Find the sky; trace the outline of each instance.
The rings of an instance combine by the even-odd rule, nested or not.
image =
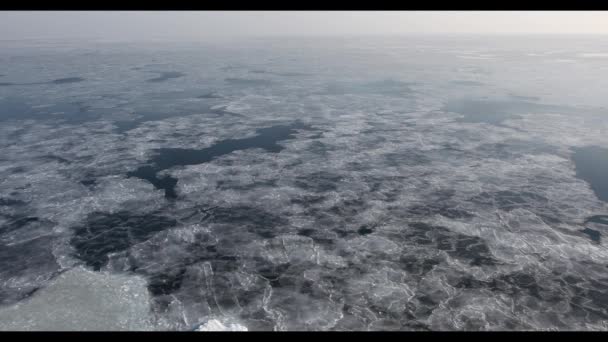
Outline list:
[[[225,37],[274,36],[333,36],[418,34],[416,33],[439,34],[444,33],[463,34],[608,34],[608,11],[90,11],[86,12],[76,11],[61,12],[57,11],[0,11],[0,39],[7,40],[46,38],[80,38],[93,37],[101,39],[135,40],[165,38],[180,40],[201,40]]]

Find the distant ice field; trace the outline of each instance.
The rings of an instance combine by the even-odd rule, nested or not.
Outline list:
[[[411,37],[330,39],[324,38],[262,39],[225,43],[0,42],[0,330],[547,330],[608,330],[608,97],[608,39],[599,37]]]

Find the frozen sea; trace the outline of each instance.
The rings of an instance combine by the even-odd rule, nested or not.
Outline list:
[[[0,330],[608,330],[608,38],[599,36],[405,36],[333,38],[262,38],[209,43],[32,40],[0,42]]]

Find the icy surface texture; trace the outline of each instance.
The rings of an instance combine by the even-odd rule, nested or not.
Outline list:
[[[2,329],[258,330],[608,330],[608,182],[608,104],[603,90],[608,89],[607,40],[601,37],[505,38],[380,37],[344,39],[261,39],[228,44],[6,42],[0,52],[0,296]]]
[[[74,268],[63,273],[57,277],[46,287],[38,291],[29,298],[12,306],[0,309],[0,330],[38,330],[55,331],[78,330],[82,331],[127,330],[149,330],[153,328],[151,317],[149,313],[149,295],[146,289],[146,280],[137,277],[94,272],[81,268]]]
[[[223,322],[216,319],[212,319],[196,328],[195,331],[248,331],[247,328],[237,323]]]

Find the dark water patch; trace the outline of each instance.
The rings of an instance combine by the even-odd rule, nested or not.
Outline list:
[[[463,80],[455,80],[450,82],[452,84],[468,86],[482,86],[485,84],[477,81]]]
[[[402,268],[407,272],[414,275],[422,276],[432,270],[435,266],[440,264],[442,260],[429,256],[415,255],[404,255],[400,257],[399,262]]]
[[[324,94],[333,95],[362,94],[372,94],[396,97],[410,97],[414,92],[410,87],[413,83],[404,82],[390,79],[363,83],[332,83],[326,86]]]
[[[109,261],[108,254],[124,251],[136,244],[145,241],[158,232],[176,226],[178,221],[155,213],[141,214],[135,214],[125,211],[114,213],[97,212],[90,214],[84,224],[73,228],[74,234],[70,242],[75,249],[75,256],[97,271]]]
[[[62,78],[53,80],[47,83],[54,84],[63,84],[81,82],[85,80],[86,79],[79,77],[70,77],[66,78]]]
[[[97,183],[95,179],[83,179],[85,180],[81,180],[80,183],[88,187],[91,187],[96,185]]]
[[[264,79],[256,79],[236,78],[226,78],[225,81],[226,82],[230,84],[242,86],[267,86],[273,84],[274,82]]]
[[[408,215],[422,217],[427,217],[439,214],[445,217],[452,219],[466,219],[474,217],[474,215],[467,211],[452,207],[448,205],[440,203],[429,203],[422,205],[414,205],[407,208]]]
[[[338,188],[338,184],[344,179],[341,175],[323,171],[319,171],[306,175],[302,175],[297,177],[294,183],[299,188],[315,192],[321,192],[334,191]]]
[[[158,95],[162,97],[160,101],[159,98],[153,98],[150,102],[159,100],[158,106],[147,105],[147,106],[135,109],[135,111],[132,116],[127,119],[120,119],[113,122],[115,132],[122,134],[134,129],[146,122],[157,121],[177,116],[184,115],[184,113],[200,112],[208,110],[209,106],[205,105],[201,106],[200,103],[193,106],[183,105],[183,103],[173,101],[169,101],[173,99],[180,99],[193,98],[197,94],[193,92],[172,92],[174,93],[150,94],[150,96],[154,96]],[[166,104],[170,104],[170,106],[166,106]]]
[[[250,303],[257,302],[264,291],[262,285],[264,281],[258,278],[253,285],[246,288],[236,285],[238,281],[231,275],[224,274],[232,271],[223,271],[219,263],[214,263],[221,270],[217,272],[212,261],[212,265],[210,269],[201,264],[197,264],[187,267],[180,286],[180,290],[174,294],[175,297],[186,301],[190,304],[203,305],[206,310],[210,310],[219,314],[223,312],[233,312],[233,310],[238,310],[242,312],[243,308],[249,306]],[[209,272],[212,268],[213,274]]]
[[[372,134],[376,133],[395,132],[405,132],[410,130],[399,128],[398,129],[392,128],[371,128],[373,129],[368,129],[360,131],[361,134]],[[409,126],[410,125],[404,124],[405,126]]]
[[[373,227],[371,227],[367,225],[362,225],[357,231],[358,234],[362,236],[367,235],[373,233]]]
[[[216,158],[239,150],[243,150],[255,148],[260,148],[273,153],[278,153],[284,148],[276,143],[286,140],[293,139],[297,129],[306,129],[309,127],[301,123],[295,123],[290,125],[279,125],[256,130],[257,135],[249,138],[235,139],[229,139],[220,141],[208,148],[198,150],[194,149],[167,148],[157,150],[159,153],[150,160],[155,166],[158,171],[168,169],[175,166],[192,165],[200,164],[208,162]]]
[[[605,309],[608,304],[608,296],[605,289],[607,288],[606,278],[600,278],[596,280],[590,278],[589,284],[567,284],[567,287],[573,294],[570,299],[570,305],[571,313],[574,317],[600,321],[605,321],[608,317],[608,311]],[[594,288],[589,288],[590,283]]]
[[[496,265],[497,261],[494,257],[483,239],[475,236],[470,236],[457,233],[451,231],[445,227],[432,225],[420,222],[409,223],[409,230],[404,234],[403,238],[407,241],[416,245],[420,245],[433,246],[439,250],[445,251],[449,255],[456,258],[468,261],[470,265],[475,266]]]
[[[41,118],[59,120],[69,124],[81,124],[86,122],[98,120],[103,117],[103,112],[91,108],[80,103],[58,103],[41,109],[39,114]]]
[[[163,273],[152,275],[149,279],[148,289],[153,296],[168,295],[177,291],[181,287],[186,271],[186,267],[181,267],[171,272]]]
[[[601,240],[601,235],[599,231],[589,228],[586,227],[585,229],[581,230],[581,232],[587,235],[592,241],[597,242],[599,243]]]
[[[500,275],[487,280],[479,280],[471,276],[467,276],[451,281],[451,285],[457,288],[472,289],[487,289],[491,291],[507,294],[513,296],[520,294],[527,294],[538,299],[547,299],[542,297],[542,295],[547,295],[551,291],[540,286],[533,275],[532,275],[519,271],[514,273]]]
[[[25,168],[21,166],[16,166],[18,167],[13,167],[7,170],[13,174],[16,174],[23,173],[27,170]]]
[[[0,86],[14,86],[35,85],[49,85],[47,84],[56,85],[74,83],[81,82],[85,80],[84,78],[78,77],[69,77],[67,78],[62,78],[44,82],[38,82],[18,83],[14,83],[8,82],[0,83]]]
[[[0,243],[0,279],[6,280],[11,279],[27,279],[26,282],[18,282],[18,286],[12,285],[10,281],[4,281],[0,282],[0,305],[9,305],[29,297],[47,281],[57,274],[59,270],[59,266],[52,251],[53,238],[50,236],[42,236],[22,243],[6,245]]]
[[[38,217],[30,216],[20,216],[18,217],[9,217],[9,221],[5,224],[0,227],[0,234],[8,233],[11,232],[22,229],[28,229],[33,230],[37,226],[43,223]]]
[[[334,214],[338,217],[345,218],[347,221],[353,218],[364,210],[368,207],[368,203],[360,199],[348,199],[340,201],[338,204],[331,207],[326,211],[329,213]]]
[[[442,109],[446,111],[458,113],[464,115],[465,117],[458,121],[465,122],[498,124],[506,120],[516,118],[516,116],[509,106],[509,103],[498,103],[482,101],[467,100],[463,101],[451,101]]]
[[[276,187],[276,180],[272,179],[271,180],[255,182],[243,184],[239,182],[235,181],[225,180],[219,180],[217,183],[217,189],[221,189],[223,190],[228,189],[240,191],[246,191],[251,190],[257,188],[261,188]]]
[[[431,159],[421,151],[411,150],[406,150],[399,152],[392,152],[383,154],[382,156],[387,166],[397,167],[405,165],[409,166],[413,166],[429,164],[431,161]]]
[[[451,200],[456,195],[456,191],[449,189],[444,190],[440,190],[429,193],[426,197],[425,203],[419,204],[414,204],[408,207],[406,210],[407,215],[411,217],[418,217],[423,218],[435,215],[440,215],[452,219],[468,219],[474,217],[473,214],[465,210],[458,208],[459,202]]]
[[[546,105],[526,101],[490,100],[482,100],[462,99],[456,100],[448,101],[442,109],[443,111],[457,113],[465,116],[458,122],[475,123],[501,124],[504,121],[511,119],[516,119],[520,117],[520,114],[533,113],[540,113],[550,111],[563,110],[565,109],[558,106]]]
[[[495,208],[506,211],[510,211],[514,209],[525,209],[530,211],[540,218],[544,223],[550,226],[561,223],[559,210],[548,205],[549,200],[543,196],[529,191],[515,191],[505,190],[494,192],[484,192],[472,197],[468,201],[484,206]]]
[[[453,287],[463,289],[487,290],[514,298],[524,295],[533,297],[535,301],[539,300],[546,303],[558,303],[564,300],[564,294],[568,292],[569,312],[571,316],[592,320],[605,320],[608,315],[604,309],[608,301],[608,297],[605,290],[606,286],[606,279],[591,280],[587,281],[573,275],[553,274],[557,277],[552,279],[543,275],[543,282],[538,282],[539,275],[522,271],[517,271],[511,273],[498,275],[488,279],[480,280],[470,276],[448,279],[448,283]]]
[[[206,220],[210,215],[212,211],[219,207],[217,206],[210,207],[200,207],[186,208],[179,210],[175,212],[176,216],[180,222],[185,222],[200,223]]]
[[[72,118],[78,114],[82,114],[87,112],[90,108],[79,103],[62,102],[60,103],[56,103],[49,106],[42,107],[41,112],[52,114],[66,114],[66,116]],[[78,120],[77,118],[73,118],[73,120]]]
[[[205,287],[206,281],[192,275],[201,275],[201,264],[210,263],[215,277],[223,277],[225,273],[233,272],[241,266],[237,252],[231,243],[231,239],[217,239],[210,234],[199,232],[192,235],[187,239],[180,238],[170,231],[162,232],[121,256],[129,264],[129,271],[143,276],[148,279],[148,288],[157,301],[167,295],[184,293],[194,289],[194,293],[187,293],[196,297],[189,297],[190,301],[201,294],[201,286]],[[226,289],[231,288],[230,284],[220,287]],[[163,259],[159,262],[159,252]],[[174,251],[169,254],[165,251]]]
[[[36,117],[34,109],[23,101],[19,99],[15,98],[8,98],[0,100],[0,120],[23,119],[27,119],[31,118]]]
[[[138,66],[142,69],[157,70],[168,68],[170,65],[167,63],[150,63],[142,65]],[[158,61],[155,58],[154,62]],[[154,72],[156,71],[152,71],[150,72]]]
[[[244,66],[238,65],[229,65],[219,68],[220,70],[225,71],[235,70],[245,68]]]
[[[316,140],[313,140],[309,145],[307,149],[307,152],[316,154],[320,156],[326,157],[328,156],[330,151],[334,150],[335,149],[331,146],[320,141]],[[323,133],[321,132],[319,133],[313,137],[310,138],[312,139],[319,139],[323,137]]]
[[[556,209],[552,208],[544,207],[543,207],[535,209],[535,214],[546,224],[551,226],[553,225],[557,225],[563,222],[558,216],[558,212]]]
[[[599,243],[601,240],[601,234],[600,229],[603,230],[605,229],[608,230],[608,215],[595,215],[586,219],[584,223],[585,227],[581,232],[587,235],[593,241]],[[590,224],[593,225],[593,229],[586,226]]]
[[[193,89],[191,90],[169,91],[157,92],[153,92],[144,94],[142,98],[148,99],[154,101],[162,102],[166,100],[184,100],[191,99],[200,98],[201,90],[197,89]],[[213,96],[209,98],[214,98]]]
[[[62,157],[54,155],[47,155],[45,156],[40,157],[40,158],[45,160],[58,162],[64,164],[68,164],[72,163],[68,160]]]
[[[315,234],[316,230],[312,229],[300,229],[302,230],[298,230],[298,235],[309,237],[313,236]]]
[[[338,237],[342,238],[346,238],[354,236],[356,233],[356,232],[344,229],[343,229],[337,228],[339,229],[334,229],[334,231],[337,235]]]
[[[275,72],[277,73],[272,73],[279,76],[290,77],[311,76],[307,73],[295,72]]]
[[[309,74],[297,72],[279,72],[269,71],[258,69],[254,70],[249,71],[252,73],[261,74],[269,74],[278,76],[289,77],[307,76],[311,74]]]
[[[8,198],[0,198],[0,206],[14,206],[27,204],[25,202],[20,200]]]
[[[134,171],[126,173],[128,177],[133,177],[141,179],[146,180],[152,184],[156,189],[161,189],[165,191],[165,197],[169,199],[174,199],[178,197],[175,191],[175,187],[178,181],[177,179],[169,175],[161,176],[162,177],[157,176],[158,170],[150,166],[142,166]]]
[[[585,224],[590,223],[596,223],[608,226],[608,215],[595,215],[590,217],[585,220]]]
[[[470,264],[474,266],[491,265],[496,264],[496,261],[492,255],[488,247],[481,238],[474,236],[465,236],[459,234],[454,245],[454,250],[451,254],[457,257],[471,260]]]
[[[142,122],[161,120],[177,116],[187,115],[190,113],[202,113],[211,109],[211,106],[197,102],[185,102],[187,103],[160,100],[157,104],[151,104],[136,109],[134,113],[137,121]],[[194,98],[192,96],[187,98]]]
[[[516,100],[531,101],[540,101],[540,97],[532,96],[524,96],[520,95],[510,94],[509,96],[514,99]]]
[[[587,182],[597,197],[600,201],[608,202],[608,148],[597,146],[584,146],[586,147],[574,148],[573,151],[572,160],[574,161],[576,168],[576,177]]]
[[[203,99],[210,99],[223,98],[215,93],[211,92],[210,93],[206,93],[202,95],[197,96],[196,98]]]
[[[168,71],[170,72],[158,72],[160,76],[146,80],[146,82],[152,82],[152,83],[165,81],[169,79],[182,77],[186,75],[180,72]]]
[[[429,194],[428,198],[433,200],[434,201],[448,201],[452,199],[456,194],[456,190],[450,189],[440,189],[442,190],[433,191],[433,192]]]
[[[262,209],[250,206],[234,206],[236,207],[218,208],[212,211],[208,222],[232,225],[263,238],[272,238],[278,235],[278,227],[287,225],[288,221],[286,218],[266,211]]]
[[[278,282],[279,278],[285,273],[286,273],[291,265],[288,263],[283,264],[275,265],[267,265],[265,264],[256,270],[259,275],[270,281],[271,285],[279,285]]]
[[[245,117],[244,115],[226,110],[227,106],[224,106],[220,107],[213,108],[209,111],[212,113],[221,116],[228,116]]]
[[[26,103],[23,99],[17,98],[7,98],[0,101],[0,120],[28,120],[32,119],[47,120],[53,123],[62,122],[60,123],[78,124],[99,119],[103,117],[103,111],[92,109],[80,103],[61,102],[35,108]]]
[[[449,284],[458,289],[475,289],[490,288],[492,283],[491,281],[479,280],[471,276],[465,276],[465,277],[454,280]]]
[[[153,184],[156,188],[165,190],[165,197],[170,198],[176,198],[175,187],[178,180],[170,176],[165,176],[159,179],[156,174],[161,171],[177,166],[181,166],[202,164],[236,151],[257,148],[261,148],[268,152],[275,153],[279,152],[284,148],[278,142],[286,140],[293,139],[297,129],[309,129],[309,126],[299,122],[288,125],[280,125],[263,128],[256,130],[257,135],[249,138],[222,140],[207,148],[201,149],[163,148],[155,150],[156,154],[148,161],[147,165],[127,174],[128,177],[134,177],[146,180]]]
[[[297,196],[299,197],[292,198],[290,201],[291,203],[300,205],[308,207],[309,206],[321,203],[322,202],[326,199],[326,197],[318,194],[312,195],[305,194],[301,194]]]

